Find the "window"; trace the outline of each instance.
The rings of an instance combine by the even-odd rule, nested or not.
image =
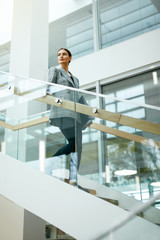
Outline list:
[[[160,106],[160,78],[159,80],[160,75],[160,71],[159,69],[152,72],[145,73],[140,75],[123,80],[102,87],[103,94],[121,99],[131,100],[132,101],[138,104],[137,105],[120,101],[116,101],[109,99],[105,99],[104,104],[104,109],[108,111],[119,113],[128,116],[143,119],[154,122],[159,122],[160,116],[159,111],[152,109],[142,107],[138,105],[139,104],[147,104],[155,106]],[[123,127],[118,126],[114,123],[107,123],[108,127],[109,126],[117,127],[119,129]],[[132,131],[135,132],[134,128]]]
[[[108,1],[100,0],[100,20],[101,30],[102,48],[103,48],[133,37],[143,33],[160,27],[160,15],[151,0],[143,0],[117,1],[112,1],[114,2]]]
[[[90,53],[93,52],[94,48],[93,37],[93,27],[92,18],[91,16],[85,19],[84,19],[77,23],[73,23],[70,25],[68,25],[66,30],[67,34],[66,33],[67,39],[66,38],[67,44],[67,49],[68,47],[71,51],[73,55],[73,59],[77,58],[79,57]]]
[[[57,50],[62,47],[67,48],[71,51],[73,59],[83,56],[90,53],[94,51],[93,34],[92,12],[92,6],[91,4],[86,7],[63,17],[52,22],[49,27],[49,61],[49,67],[51,66],[55,66],[58,64],[57,59]]]

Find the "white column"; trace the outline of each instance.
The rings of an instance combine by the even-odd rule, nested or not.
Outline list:
[[[48,67],[48,0],[24,0],[18,1],[20,0],[14,0],[13,24],[12,33],[11,44],[10,67],[10,72],[14,74],[19,75],[26,77],[30,77],[44,80],[45,72]]]
[[[101,37],[100,30],[100,24],[99,9],[99,4],[98,0],[92,0],[92,5],[93,21],[93,26],[94,42],[94,51],[99,51],[97,50],[101,49],[101,39],[100,35]]]
[[[19,76],[28,77],[42,80],[46,80],[46,75],[48,67],[48,0],[20,0],[14,0],[13,22],[12,29],[11,47],[10,60],[10,73]],[[33,143],[35,146],[35,151],[31,151],[25,154],[26,148],[26,133],[30,131],[29,129],[27,130],[22,130],[18,133],[19,132],[12,132],[6,131],[6,153],[25,162],[25,156],[34,155],[35,153],[34,159],[38,158],[38,149],[36,147],[39,145],[37,141],[42,140],[37,138]],[[9,120],[13,125],[19,122],[13,121],[13,119],[19,119],[26,118],[30,115],[37,113],[42,112],[46,110],[46,105],[34,101],[30,103],[21,104],[15,103],[14,107],[7,110],[7,116]],[[18,148],[17,142],[21,143]],[[42,126],[38,126],[39,129]]]
[[[48,67],[48,0],[14,0],[13,20],[11,44],[10,63],[10,73],[19,76],[29,77],[38,79],[45,80]],[[27,212],[23,209],[15,206],[14,204],[10,204],[8,209],[8,204],[4,204],[5,207],[3,212],[0,216],[1,224],[2,228],[8,227],[7,231],[9,232],[12,224],[16,223],[16,229],[15,238],[9,234],[3,239],[8,240],[12,239],[21,240],[45,240],[45,222],[41,219],[31,213]],[[28,147],[32,143],[26,141],[25,137],[29,130],[24,129],[18,132],[6,131],[5,136],[6,153],[14,157],[25,161],[28,156]],[[23,104],[15,103],[14,107],[7,110],[7,116],[12,124],[15,124],[14,119],[26,118],[27,116],[35,113],[44,111],[45,107],[35,101],[34,101]],[[36,157],[38,153],[37,148],[35,152],[29,152],[32,157]],[[34,143],[36,146],[39,139],[35,139]],[[11,215],[13,211],[15,215]],[[27,197],[32,198],[32,195]],[[16,213],[18,210],[18,216]]]

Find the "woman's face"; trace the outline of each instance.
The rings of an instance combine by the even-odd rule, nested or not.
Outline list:
[[[70,57],[67,51],[62,49],[58,52],[57,57],[59,64],[64,65],[68,65],[72,58],[73,57]]]

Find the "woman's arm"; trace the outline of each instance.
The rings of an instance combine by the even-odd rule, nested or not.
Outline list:
[[[51,67],[48,71],[48,82],[53,83],[57,83],[57,69],[55,67]],[[51,95],[50,90],[51,85],[48,85],[47,88],[46,93],[47,91],[47,95]]]
[[[80,89],[79,88],[79,79],[76,77],[74,77],[75,85],[76,83],[76,88]]]

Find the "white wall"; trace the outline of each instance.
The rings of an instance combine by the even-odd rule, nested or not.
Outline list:
[[[143,34],[141,35],[114,45],[93,53],[77,59],[71,62],[70,67],[71,72],[79,78],[81,86],[91,83],[95,81],[110,78],[119,75],[123,73],[128,73],[132,70],[141,68],[145,66],[154,67],[158,63],[160,67],[160,28]]]
[[[45,236],[45,228],[44,221],[33,214],[24,209],[8,199],[0,195],[0,239],[3,240],[44,240]]]

